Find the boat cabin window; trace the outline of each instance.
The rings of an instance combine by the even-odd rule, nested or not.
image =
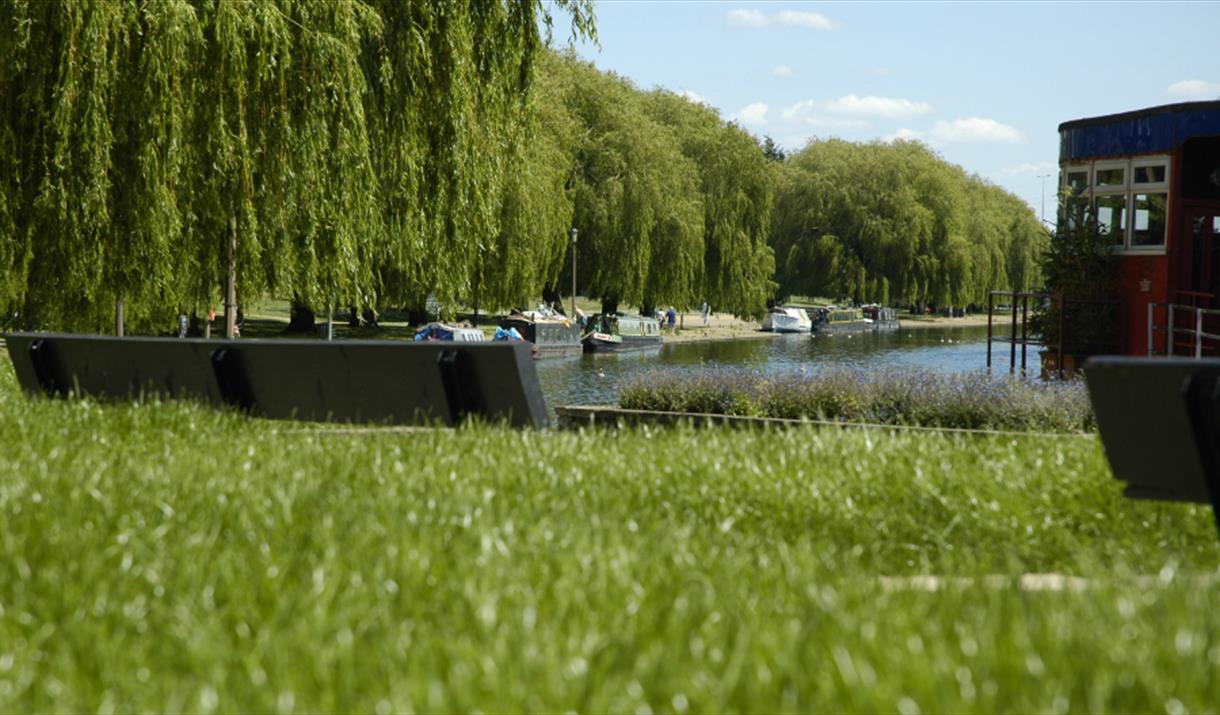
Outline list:
[[[1112,163],[1106,164],[1099,163],[1096,168],[1095,175],[1095,189],[1099,191],[1114,190],[1122,190],[1126,188],[1125,177],[1125,163],[1116,165]]]
[[[1134,186],[1138,188],[1167,185],[1167,166],[1160,163],[1147,165],[1134,165],[1132,179]]]
[[[1090,165],[1067,166],[1061,174],[1062,221],[1073,227],[1083,216],[1090,203]]]
[[[1095,213],[1102,234],[1109,236],[1113,244],[1120,247],[1124,244],[1126,228],[1126,195],[1120,194],[1109,196],[1098,196],[1095,201]]]
[[[1131,245],[1135,247],[1164,246],[1167,222],[1167,213],[1168,197],[1167,193],[1135,193],[1132,198],[1132,218]]]
[[[1063,185],[1069,192],[1071,196],[1080,196],[1086,194],[1089,188],[1089,166],[1080,166],[1068,167],[1064,176]]]
[[[1162,253],[1165,248],[1169,198],[1170,157],[1165,156],[1143,156],[1130,159],[1097,161],[1091,164],[1065,165],[1061,173],[1064,200],[1062,220],[1070,224],[1077,220],[1085,206],[1092,206],[1102,232],[1109,237],[1117,250],[1136,253]]]

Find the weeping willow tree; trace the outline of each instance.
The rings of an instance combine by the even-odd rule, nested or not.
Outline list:
[[[693,293],[696,299],[705,299],[719,310],[743,316],[761,317],[775,286],[771,281],[775,266],[773,252],[767,241],[770,230],[773,190],[766,154],[753,138],[738,126],[725,123],[713,109],[659,89],[649,94],[646,107],[650,115],[673,129],[683,154],[697,166],[703,233],[703,252]]]
[[[150,326],[177,312],[214,305],[234,279],[247,296],[269,291],[299,294],[316,303],[366,305],[383,296],[403,298],[435,292],[446,298],[468,295],[501,227],[514,166],[520,154],[532,68],[551,18],[540,0],[438,3],[392,0],[15,0],[0,5],[0,171],[0,301],[27,326],[99,329],[117,304],[137,324]],[[549,5],[571,16],[574,35],[593,35],[591,3],[568,0]]]
[[[544,210],[535,224],[529,211],[540,206],[538,191],[551,183],[521,180],[519,174],[535,137],[530,101],[536,63],[545,47],[539,17],[549,32],[551,19],[540,1],[444,3],[379,0],[375,3],[387,29],[370,46],[365,59],[371,66],[370,114],[378,178],[386,199],[382,203],[386,231],[380,283],[388,298],[420,305],[428,292],[447,303],[476,298],[499,305],[519,297],[506,276],[528,278],[539,263],[537,236],[554,222],[554,212]],[[574,36],[594,36],[591,1],[567,0],[549,4],[569,14]],[[562,214],[562,196],[556,196]]]
[[[771,240],[780,266],[777,275],[782,294],[826,295],[864,301],[949,305],[982,304],[991,289],[1027,289],[1037,282],[1037,257],[1047,238],[1031,209],[1016,197],[944,161],[917,142],[856,144],[834,140],[814,142],[775,167],[776,206]]]
[[[580,128],[574,152],[574,223],[580,231],[577,283],[586,294],[602,298],[605,310],[615,310],[620,301],[642,306],[664,303],[689,304],[698,279],[702,254],[702,209],[697,189],[697,167],[681,152],[673,130],[645,114],[642,94],[626,81],[568,57],[555,57],[553,71],[563,74],[565,106]]]
[[[494,306],[527,306],[540,295],[558,296],[560,274],[569,263],[570,230],[574,225],[574,194],[571,183],[575,167],[575,153],[580,127],[562,104],[563,88],[555,75],[544,70],[548,63],[544,61],[535,65],[525,122],[519,128],[519,133],[511,138],[513,165],[507,173],[499,220],[499,230],[485,248],[478,264],[476,292],[483,304]]]
[[[764,311],[774,260],[765,239],[770,224],[771,192],[766,159],[757,143],[742,130],[723,121],[715,111],[664,91],[643,92],[622,78],[601,71],[569,54],[549,53],[542,62],[537,88],[547,110],[540,122],[542,135],[555,138],[547,152],[523,166],[531,181],[554,181],[566,171],[565,200],[554,217],[570,214],[571,225],[579,229],[576,285],[583,294],[603,299],[603,310],[614,310],[621,301],[646,309],[667,304],[688,308],[708,299],[719,309],[743,315],[757,315]],[[557,254],[542,275],[552,297],[571,284],[571,260]],[[546,245],[561,249],[566,245],[557,220]]]

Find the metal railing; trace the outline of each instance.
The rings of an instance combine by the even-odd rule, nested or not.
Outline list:
[[[1030,345],[1039,347],[1043,378],[1053,373],[1061,378],[1075,374],[1077,360],[1082,356],[1104,354],[1124,354],[1126,350],[1126,308],[1120,301],[1066,297],[1059,293],[991,291],[988,298],[988,334],[987,369],[992,367],[992,343],[1009,344],[1009,373],[1017,371],[1017,345],[1021,350],[1020,367],[1023,373],[1027,370],[1027,350]],[[1008,336],[997,335],[994,326],[996,315],[1012,314]],[[1041,314],[1043,335],[1031,335],[1031,313]],[[1009,299],[1010,305],[1003,305],[997,314],[996,298]],[[1058,340],[1047,339],[1044,334],[1048,334]],[[1104,327],[1112,324],[1113,330]]]
[[[1208,320],[1208,316],[1220,316],[1220,309],[1210,309],[1171,303],[1149,303],[1147,327],[1148,355],[1184,356],[1201,358],[1205,351],[1209,354],[1220,354],[1220,334],[1206,331],[1205,327],[1220,326],[1220,318]],[[1164,334],[1165,352],[1157,352],[1156,345],[1158,334]],[[1164,310],[1165,320],[1163,324],[1158,324],[1156,318],[1158,310]],[[1190,336],[1185,340],[1179,341],[1179,336]],[[1180,353],[1175,348],[1183,349]],[[1205,345],[1205,341],[1213,341]]]
[[[1039,304],[1051,298],[1051,294],[1043,293],[1004,291],[990,291],[988,297],[988,318],[987,367],[990,371],[992,364],[992,343],[1009,343],[1010,362],[1009,373],[1015,372],[1017,360],[1017,348],[1019,344],[1021,353],[1020,366],[1023,374],[1027,368],[1027,346],[1047,347],[1041,340],[1029,335],[1030,300],[1036,300],[1035,311]],[[997,298],[1007,298],[1010,304],[1011,316],[1010,336],[996,335],[993,326]],[[1020,330],[1018,336],[1018,305],[1020,309]]]

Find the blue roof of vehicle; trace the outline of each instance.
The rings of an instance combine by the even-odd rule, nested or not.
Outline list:
[[[1060,140],[1060,163],[1091,158],[1173,152],[1187,139],[1198,136],[1220,136],[1220,100],[1166,105],[1117,114],[1068,121],[1059,126]]]

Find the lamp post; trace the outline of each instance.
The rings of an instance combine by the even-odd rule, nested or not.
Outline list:
[[[1037,178],[1041,179],[1041,221],[1044,226],[1046,222],[1045,217],[1045,179],[1050,177],[1052,175],[1048,173],[1049,174],[1038,175]]]
[[[577,243],[578,229],[574,227],[570,229],[572,264],[572,282],[571,305],[572,305],[570,318],[574,321],[576,314],[576,292],[577,288],[576,265],[576,247]]]

